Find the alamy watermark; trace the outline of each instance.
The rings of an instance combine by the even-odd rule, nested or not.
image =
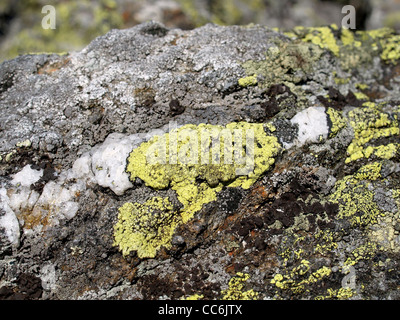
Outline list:
[[[42,20],[41,24],[43,29],[56,29],[56,10],[54,6],[50,5],[44,5],[41,10],[42,14],[46,14],[42,19]]]
[[[56,29],[56,10],[54,6],[50,5],[46,5],[42,7],[41,13],[46,15],[42,19],[41,25],[43,29]],[[341,25],[345,29],[356,29],[356,10],[354,6],[350,5],[345,5],[342,9],[342,14],[347,14],[343,17]]]
[[[347,14],[343,17],[341,25],[343,29],[356,29],[356,10],[354,6],[350,5],[347,5],[342,8],[342,14]]]

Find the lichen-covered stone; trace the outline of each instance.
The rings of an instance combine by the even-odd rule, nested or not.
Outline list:
[[[190,31],[170,29],[156,22],[150,22],[125,30],[114,30],[95,40],[79,53],[26,55],[0,64],[0,285],[4,298],[18,297],[32,291],[31,297],[48,299],[399,299],[398,284],[400,257],[399,70],[398,35],[390,29],[351,32],[332,25],[315,28],[300,27],[283,31],[253,25],[222,27],[210,24]]]

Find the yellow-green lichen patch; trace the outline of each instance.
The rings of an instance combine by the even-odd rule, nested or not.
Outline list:
[[[293,42],[288,46],[297,45],[298,40],[319,48],[323,51],[330,51],[337,59],[338,64],[343,71],[350,71],[355,69],[366,68],[373,63],[373,57],[380,57],[384,62],[394,64],[398,62],[400,58],[400,51],[399,47],[400,39],[400,35],[396,35],[393,30],[388,28],[366,31],[358,31],[354,32],[347,29],[339,29],[335,25],[320,27],[305,27],[299,26],[287,32],[282,32]],[[267,57],[271,56],[275,53],[278,63],[274,66],[270,66],[267,70],[273,70],[273,74],[285,73],[284,67],[277,68],[280,62],[279,60],[288,54],[280,49],[281,45],[278,45],[278,54],[275,49],[269,51]],[[344,78],[334,78],[336,84],[342,84],[347,83],[348,79]],[[302,61],[308,62],[312,57],[302,54]],[[247,72],[249,76],[256,72],[251,73]],[[297,77],[292,77],[297,81]],[[296,62],[294,58],[292,62]],[[296,81],[291,82],[296,83]]]
[[[350,82],[350,78],[343,78],[335,77],[334,80],[337,85],[342,85],[346,84]]]
[[[308,287],[313,284],[317,283],[330,275],[332,270],[324,265],[313,272],[311,272],[311,265],[310,261],[303,259],[300,264],[291,269],[290,271],[284,274],[277,273],[271,281],[271,284],[274,284],[278,288],[282,290],[289,290],[293,292],[293,294],[302,294],[305,292],[309,291]]]
[[[357,89],[364,90],[368,89],[370,87],[366,84],[360,83],[356,83],[355,86]]]
[[[250,275],[242,272],[238,272],[235,276],[230,279],[229,284],[229,288],[221,291],[222,296],[222,300],[256,300],[259,294],[252,289],[245,291],[244,292],[245,284],[250,277]]]
[[[351,30],[347,29],[341,29],[341,40],[344,46],[350,46],[361,47],[363,42],[355,40],[355,38],[354,34]]]
[[[138,203],[126,203],[119,208],[118,221],[114,227],[114,245],[118,246],[124,255],[128,255],[132,251],[137,251],[138,256],[141,258],[155,257],[158,250],[163,246],[168,247],[175,229],[180,222],[180,217],[174,212],[173,207],[168,198],[154,197],[142,204]]]
[[[16,147],[22,148],[23,147],[30,147],[32,144],[30,140],[29,139],[16,143]]]
[[[381,178],[381,174],[382,164],[378,162],[373,162],[375,163],[368,164],[360,168],[354,175],[354,177],[358,180],[369,180],[373,181],[378,179]]]
[[[198,125],[187,125],[161,136],[156,136],[132,151],[128,159],[127,171],[130,175],[132,182],[136,178],[142,179],[146,185],[155,189],[171,188],[176,191],[179,200],[184,206],[182,213],[182,222],[187,222],[203,205],[216,199],[216,193],[220,191],[223,186],[248,188],[265,172],[270,169],[280,148],[276,137],[266,135],[263,125],[240,122],[223,126],[202,124]]]
[[[380,28],[378,29],[370,30],[363,32],[358,31],[357,33],[359,33],[363,35],[364,39],[369,36],[370,37],[375,40],[381,40],[392,36],[394,32],[394,30],[390,28]]]
[[[303,27],[295,27],[292,32],[285,33],[293,39],[297,39],[317,45],[321,48],[331,51],[335,56],[339,58],[341,69],[348,70],[372,63],[372,56],[379,56],[384,61],[390,63],[396,63],[400,58],[400,51],[399,47],[400,39],[400,35],[394,34],[394,30],[389,28],[385,28],[367,31],[359,31],[353,32],[347,29],[340,29],[338,33],[339,35],[337,39],[334,34],[339,29],[334,25],[323,27],[313,27],[309,28]]]
[[[395,118],[390,119],[388,114],[381,111],[381,108],[373,103],[367,102],[360,108],[355,109],[349,112],[348,116],[350,123],[354,130],[354,138],[347,149],[348,156],[344,162],[349,163],[364,158],[368,158],[372,155],[382,159],[390,159],[394,157],[399,149],[399,144],[390,143],[387,145],[381,145],[375,146],[373,145],[365,146],[369,143],[376,139],[394,136],[399,134],[399,123]]]
[[[347,125],[347,123],[340,113],[340,112],[332,108],[327,108],[326,114],[327,113],[330,124],[330,131],[329,136],[330,138],[335,137],[337,133]]]
[[[195,27],[199,27],[209,22],[220,25],[246,25],[249,21],[248,14],[254,19],[259,20],[257,17],[268,9],[268,4],[262,1],[258,0],[215,0],[209,3],[206,9],[202,3],[194,0],[193,0],[177,0],[177,1],[185,14],[194,25]]]
[[[369,99],[369,97],[365,94],[361,92],[354,92],[354,94],[357,99],[357,100],[361,100],[368,101]]]
[[[400,35],[396,35],[391,37],[385,41],[383,43],[383,50],[381,56],[383,60],[388,62],[395,63],[400,59]]]
[[[316,255],[330,257],[338,249],[340,244],[337,242],[341,237],[335,230],[323,229],[311,236],[301,236],[294,234],[282,242],[283,247],[280,255],[283,259],[282,267],[269,282],[276,287],[275,297],[279,298],[281,294],[293,296],[294,295],[303,296],[310,293],[312,298],[320,300],[327,299],[349,299],[357,293],[353,288],[327,288],[326,285],[329,281],[331,276],[334,271],[328,266],[321,266],[320,262],[313,263]],[[362,259],[367,259],[374,255],[369,252],[366,245],[363,252],[362,248],[353,250],[349,256],[347,261],[350,266],[354,265],[350,262],[357,258],[357,262]],[[309,248],[306,244],[312,244]],[[345,264],[346,269],[350,267]],[[300,243],[301,247],[297,248]]]
[[[365,166],[359,169],[357,173],[345,177],[336,183],[335,187],[336,191],[331,195],[330,200],[331,201],[339,204],[339,212],[336,218],[343,219],[347,219],[355,226],[367,226],[377,222],[377,218],[384,215],[374,200],[374,193],[373,188],[370,187],[372,182],[380,177],[380,164],[373,163]]]
[[[204,298],[204,295],[194,294],[192,295],[191,295],[183,299],[184,300],[200,300]]]
[[[399,46],[400,40],[400,36],[395,34],[393,29],[389,28],[384,28],[362,32],[357,32],[357,34],[360,34],[364,40],[368,40],[368,38],[372,38],[374,42],[370,45],[376,50],[380,49],[381,53],[380,57],[383,61],[390,63],[396,63],[400,58],[400,51]]]
[[[350,256],[348,257],[344,263],[347,266],[353,266],[357,264],[360,260],[367,260],[373,257],[374,256],[377,249],[377,244],[370,241],[367,241],[366,243],[360,246],[359,246],[351,252]]]
[[[331,231],[329,229],[325,230],[322,230],[318,232],[315,236],[315,238],[317,242],[314,248],[314,252],[318,253],[323,255],[328,254],[333,250],[335,250],[338,246],[337,242],[335,240],[335,234]]]
[[[254,76],[250,76],[242,78],[241,77],[238,81],[238,84],[242,87],[244,87],[253,86],[257,84],[257,75],[252,75]]]
[[[321,48],[328,49],[336,56],[339,56],[339,51],[340,49],[335,38],[334,34],[332,33],[332,29],[328,27],[310,27],[312,28],[307,28],[307,33],[303,39],[303,41],[308,42],[310,42],[321,47]]]
[[[316,300],[321,300],[330,299],[330,300],[334,299],[341,300],[345,300],[349,299],[355,295],[356,293],[353,289],[349,288],[342,288],[344,287],[337,289],[328,288],[325,296],[320,296],[316,297]]]

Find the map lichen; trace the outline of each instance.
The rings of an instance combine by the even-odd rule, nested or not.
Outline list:
[[[127,255],[132,251],[137,251],[138,257],[143,258],[154,257],[159,249],[163,246],[168,247],[176,227],[179,223],[179,215],[175,214],[173,207],[168,198],[154,197],[142,204],[138,203],[126,203],[119,208],[118,221],[114,227],[114,245],[118,245],[124,256]]]
[[[275,136],[269,136],[265,133],[263,124],[240,122],[221,126],[202,124],[197,126],[189,124],[160,136],[155,136],[132,151],[128,159],[127,171],[132,181],[139,177],[147,186],[157,190],[170,188],[175,191],[183,209],[177,213],[173,211],[170,202],[155,197],[142,205],[137,203],[126,203],[119,210],[119,220],[115,228],[115,242],[125,255],[134,250],[138,251],[139,257],[153,257],[161,246],[168,247],[174,231],[177,226],[188,221],[201,209],[203,205],[217,199],[217,194],[224,187],[240,187],[247,190],[260,176],[271,168],[280,149],[280,145]]]

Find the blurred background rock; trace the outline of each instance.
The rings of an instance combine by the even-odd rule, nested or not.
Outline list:
[[[223,25],[245,25],[251,23],[265,25],[269,27],[290,28],[298,25],[309,26],[327,25],[335,23],[339,26],[344,15],[340,12],[344,5],[351,4],[355,6],[357,14],[357,29],[373,29],[387,26],[396,29],[400,29],[400,0],[240,0],[97,0],[0,0],[0,61],[12,58],[20,54],[39,52],[67,52],[81,49],[97,36],[101,35],[114,28],[128,28],[134,25],[150,20],[157,20],[172,28],[191,29],[210,22]],[[41,22],[44,16],[41,11],[44,5],[53,5],[56,10],[56,29],[42,29]]]

